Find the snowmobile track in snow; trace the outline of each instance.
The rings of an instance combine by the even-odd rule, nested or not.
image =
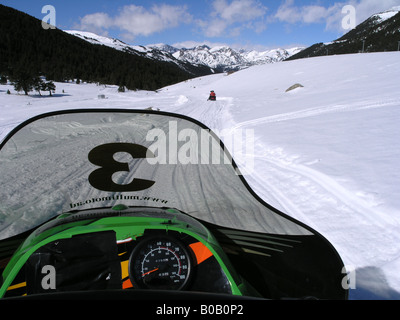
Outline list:
[[[250,126],[292,120],[311,117],[332,113],[343,112],[347,112],[366,109],[396,106],[400,105],[400,100],[392,100],[385,102],[377,102],[366,104],[362,102],[358,104],[342,105],[337,105],[317,107],[296,111],[269,116],[263,117],[257,119],[241,122],[236,124],[233,129],[241,128],[246,126]]]
[[[364,229],[369,229],[369,242],[382,244],[382,250],[386,250],[391,244],[400,242],[400,237],[395,230],[400,221],[394,225],[393,216],[381,216],[381,221],[376,221],[376,215],[379,211],[379,206],[368,202],[348,192],[348,190],[333,179],[322,173],[302,165],[296,164],[288,160],[282,159],[275,154],[262,153],[262,156],[257,156],[255,160],[256,171],[268,179],[261,181],[254,176],[248,181],[257,193],[269,194],[273,197],[269,201],[278,205],[282,211],[311,226],[321,233],[334,235],[329,240],[336,244],[351,246],[357,246],[356,233],[342,234],[336,234],[334,230],[341,230],[344,225],[353,225],[362,224]],[[328,218],[326,209],[336,207],[337,213],[337,219],[333,219],[331,212]],[[333,223],[324,229],[318,227],[324,219],[329,219]],[[363,254],[367,256],[371,254],[367,249]],[[388,230],[388,225],[393,226],[393,230]],[[346,222],[341,218],[346,214]],[[345,260],[354,258],[343,256]],[[285,193],[279,190],[286,190]]]

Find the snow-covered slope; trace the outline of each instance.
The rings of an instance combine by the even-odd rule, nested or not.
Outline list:
[[[372,15],[370,18],[371,19],[377,21],[377,23],[381,23],[391,18],[400,12],[400,6],[397,6],[390,9],[377,14]]]
[[[65,32],[80,38],[93,44],[104,45],[113,48],[117,50],[123,51],[134,54],[141,55],[145,56],[152,59],[155,59],[164,61],[175,62],[175,59],[166,51],[159,50],[155,48],[140,46],[131,45],[127,44],[120,40],[113,38],[98,35],[94,33],[82,31],[70,30],[66,30]]]
[[[128,47],[138,51],[141,52],[146,52],[146,48],[139,46],[131,46],[118,39],[102,36],[90,32],[71,30],[66,30],[65,32],[78,37],[93,44],[103,45],[111,47],[122,51],[127,49]]]
[[[136,46],[127,44],[117,39],[101,36],[88,32],[72,30],[66,30],[67,33],[74,35],[91,43],[108,46],[119,50],[129,52],[133,54],[140,54],[155,59],[174,62],[174,59],[196,65],[205,65],[214,69],[224,70],[241,69],[260,64],[279,62],[299,52],[304,48],[299,47],[288,49],[275,49],[261,52],[257,51],[235,50],[226,46],[220,46],[211,48],[205,45],[195,47],[190,49],[185,48],[179,49],[169,45],[163,44],[157,44],[149,46]]]
[[[387,53],[361,54],[321,57],[251,67],[228,76],[221,74],[198,78],[153,92],[142,91],[118,93],[115,86],[98,86],[91,84],[56,83],[58,92],[54,97],[24,96],[16,94],[11,85],[0,85],[0,139],[23,120],[43,112],[62,109],[102,107],[142,109],[150,107],[191,116],[206,124],[220,135],[238,163],[250,185],[265,201],[314,228],[328,239],[338,251],[348,269],[353,270],[350,299],[366,299],[371,298],[400,299],[400,163],[400,98],[398,90],[400,67],[400,52]],[[207,101],[209,90],[216,90],[217,102]],[[288,92],[284,91],[297,82],[303,86]],[[107,99],[98,99],[98,94],[104,94]],[[231,136],[242,137],[238,141]],[[6,94],[8,88],[12,94]]]

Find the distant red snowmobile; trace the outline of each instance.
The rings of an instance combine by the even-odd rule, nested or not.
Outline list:
[[[209,96],[208,100],[215,101],[216,101],[216,95],[214,91],[213,90],[210,92],[210,96]]]

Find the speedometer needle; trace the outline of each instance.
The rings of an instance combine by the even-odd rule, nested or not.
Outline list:
[[[158,268],[156,268],[154,269],[143,274],[142,273],[142,277],[146,277],[145,276],[150,274],[160,269]]]

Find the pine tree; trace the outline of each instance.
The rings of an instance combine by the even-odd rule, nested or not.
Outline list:
[[[45,85],[44,81],[39,77],[38,78],[37,76],[33,78],[33,87],[37,92],[38,90],[38,92],[41,97],[41,90],[45,91],[43,90],[45,90],[44,84]]]
[[[19,92],[23,91],[26,96],[34,87],[34,77],[33,77],[29,74],[25,72],[19,72],[18,74],[13,76],[12,82],[16,91]]]
[[[1,75],[0,78],[0,84],[4,85],[7,84],[7,78],[3,75]]]
[[[52,96],[52,92],[55,92],[56,88],[55,83],[54,85],[53,81],[49,81],[45,83],[44,82],[43,91],[49,91],[49,95]]]

